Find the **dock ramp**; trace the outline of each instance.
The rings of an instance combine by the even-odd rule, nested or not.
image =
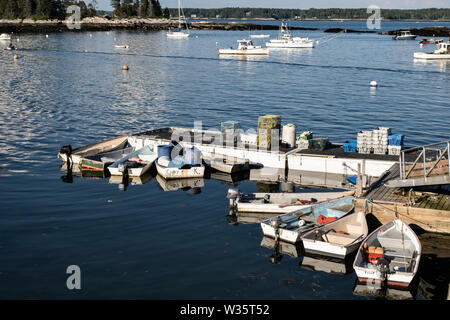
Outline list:
[[[450,173],[449,169],[450,149],[450,140],[422,146],[401,151],[399,160],[400,168],[399,177],[391,180],[386,183],[386,187],[398,188],[441,185],[450,184]],[[415,161],[411,163],[405,161],[406,155],[415,155]]]

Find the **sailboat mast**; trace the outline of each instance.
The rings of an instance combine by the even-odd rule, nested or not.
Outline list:
[[[179,28],[181,31],[181,5],[180,0],[178,0],[178,7],[179,23]]]

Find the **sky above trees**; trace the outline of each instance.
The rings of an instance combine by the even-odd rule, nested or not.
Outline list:
[[[236,7],[285,8],[296,8],[300,9],[317,8],[364,8],[370,5],[376,5],[383,9],[405,9],[428,8],[450,8],[450,0],[338,0],[340,1],[332,0],[270,0],[182,0],[182,6],[186,8],[209,8]],[[97,0],[99,9],[108,10],[112,9],[110,5],[111,0]],[[173,8],[177,7],[177,0],[160,0],[161,6]]]

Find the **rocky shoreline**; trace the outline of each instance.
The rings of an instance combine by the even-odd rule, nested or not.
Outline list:
[[[178,20],[160,19],[135,19],[109,20],[101,18],[86,18],[81,21],[81,29],[69,29],[67,25],[67,21],[49,20],[45,21],[23,20],[0,20],[0,33],[40,33],[63,32],[109,31],[116,30],[156,31],[173,29],[178,27]],[[192,22],[188,24],[190,29],[195,30],[249,30],[253,31],[258,30],[278,30],[280,26],[250,23],[232,22],[227,23],[203,22]],[[317,30],[317,28],[307,28],[291,27],[290,30]]]

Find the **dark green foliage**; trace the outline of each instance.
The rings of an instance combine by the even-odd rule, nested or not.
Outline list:
[[[278,19],[293,19],[297,17],[301,19],[366,19],[373,14],[367,12],[367,8],[355,9],[334,8],[318,9],[313,8],[304,10],[300,9],[252,8],[230,8],[208,9],[185,8],[184,11],[187,18],[194,14],[202,18],[216,18],[217,15],[224,19],[231,18],[247,18],[246,13],[251,12],[251,18],[267,18],[278,17]],[[381,17],[385,19],[400,20],[439,20],[450,21],[450,8],[439,9],[435,8],[429,9],[412,9],[408,10],[398,9],[381,9]],[[173,17],[177,15],[177,8],[171,8],[170,11]]]

